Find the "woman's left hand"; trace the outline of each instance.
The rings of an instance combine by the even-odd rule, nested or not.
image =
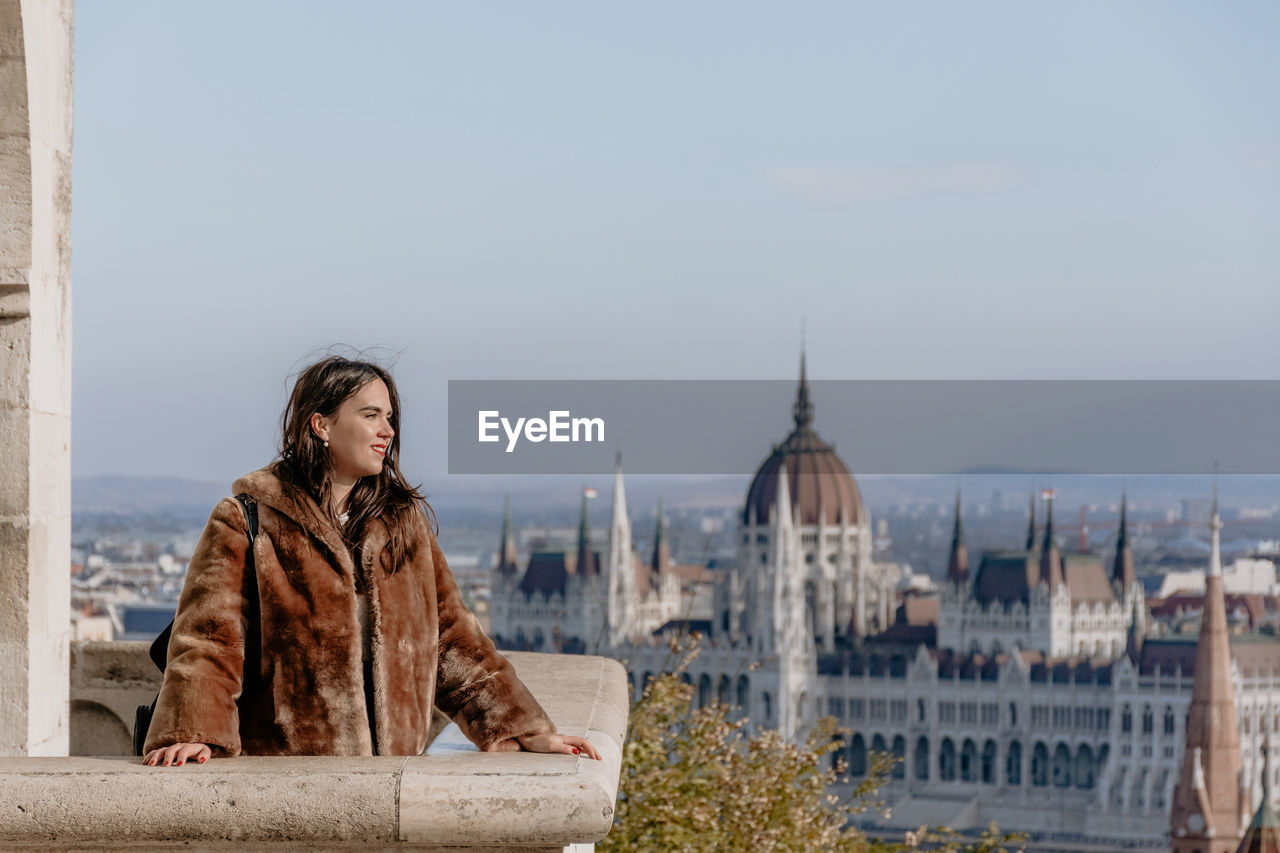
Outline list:
[[[517,739],[525,751],[545,753],[585,754],[591,758],[599,760],[600,756],[597,750],[584,737],[554,733],[522,736]]]

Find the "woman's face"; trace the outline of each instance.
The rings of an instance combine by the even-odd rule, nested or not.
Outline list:
[[[380,474],[394,431],[391,426],[392,411],[389,394],[385,383],[380,379],[375,378],[342,402],[332,417],[326,418],[318,413],[312,415],[312,429],[323,440],[328,440],[332,473],[335,481],[349,485],[364,477]]]

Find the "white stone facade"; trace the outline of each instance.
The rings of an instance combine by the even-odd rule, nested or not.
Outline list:
[[[490,629],[504,647],[537,651],[570,651],[605,654],[644,640],[663,625],[682,616],[681,580],[671,571],[652,571],[633,550],[620,463],[615,475],[609,537],[599,575],[582,570],[582,555],[575,555],[576,568],[553,586],[525,584],[519,572],[495,576],[491,587]],[[643,593],[637,578],[642,574],[648,577]]]
[[[990,655],[1008,652],[1014,649],[1041,650],[1054,657],[1080,656],[1113,658],[1124,652],[1128,631],[1136,610],[1140,621],[1142,617],[1142,589],[1137,583],[1126,590],[1115,589],[1113,601],[1074,601],[1065,584],[1050,592],[1048,585],[1042,583],[1031,591],[1028,601],[1003,602],[998,599],[978,600],[967,585],[946,584],[942,585],[937,644],[939,648]]]
[[[855,624],[879,631],[888,626],[895,606],[893,573],[872,561],[872,540],[870,524],[851,524],[844,518],[836,525],[801,525],[793,518],[786,518],[794,539],[790,547],[779,547],[780,519],[776,515],[770,525],[744,523],[739,533],[736,568],[716,590],[714,634],[734,640],[749,638],[762,652],[772,652],[773,629],[783,615],[773,611],[771,591],[779,578],[792,578],[800,589],[804,606],[801,618],[821,651],[834,651],[838,638],[864,635],[871,630],[856,631]]]

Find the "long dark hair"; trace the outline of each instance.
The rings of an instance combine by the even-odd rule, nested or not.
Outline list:
[[[394,572],[414,555],[415,541],[410,533],[413,513],[425,512],[434,534],[438,529],[435,514],[421,491],[407,482],[397,464],[400,444],[400,402],[396,386],[389,372],[375,363],[330,356],[305,368],[298,376],[282,417],[282,436],[279,456],[270,469],[289,488],[301,490],[311,497],[343,533],[344,541],[353,548],[361,541],[368,522],[381,518],[390,533],[386,547],[388,572]],[[341,524],[331,504],[331,462],[329,450],[311,428],[312,413],[332,418],[342,403],[377,378],[387,387],[391,406],[390,421],[394,434],[386,451],[381,472],[358,480],[347,497],[347,523]]]

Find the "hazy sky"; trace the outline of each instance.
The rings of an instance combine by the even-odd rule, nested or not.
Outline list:
[[[1280,6],[1276,3],[640,3],[140,2],[84,0],[77,4],[73,244],[74,474],[166,474],[227,481],[270,458],[287,375],[334,341],[399,353],[395,368],[405,397],[405,468],[414,476],[444,472],[445,382],[451,378],[781,378],[794,376],[804,318],[811,375],[823,378],[1280,378]]]

